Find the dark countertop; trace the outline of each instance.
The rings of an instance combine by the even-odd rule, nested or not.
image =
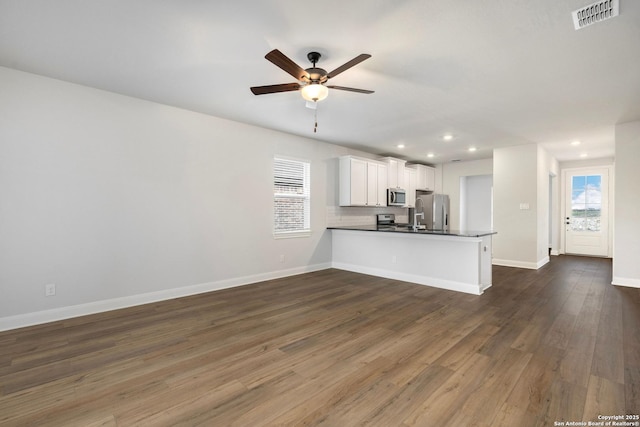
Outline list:
[[[498,233],[494,231],[457,230],[433,230],[423,229],[415,231],[410,227],[405,225],[389,226],[375,225],[364,225],[342,226],[327,227],[326,229],[363,231],[380,232],[387,232],[411,234],[436,235],[446,236],[469,237],[481,237]]]

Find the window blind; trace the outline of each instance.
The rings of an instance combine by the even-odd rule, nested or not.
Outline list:
[[[306,162],[279,158],[274,158],[274,234],[283,237],[310,233],[310,164]]]

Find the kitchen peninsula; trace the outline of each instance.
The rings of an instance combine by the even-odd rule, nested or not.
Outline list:
[[[340,269],[478,295],[491,286],[492,276],[491,271],[492,235],[497,233],[491,231],[417,230],[407,227],[383,227],[374,225],[328,227],[332,233],[332,267]]]

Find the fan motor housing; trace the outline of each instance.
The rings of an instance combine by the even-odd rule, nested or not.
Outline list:
[[[307,54],[307,58],[314,66],[305,70],[309,77],[310,83],[325,83],[328,79],[326,70],[319,68],[314,65],[318,62],[322,55],[318,52],[312,51]]]
[[[304,70],[308,73],[310,81],[316,83],[323,83],[327,81],[327,71],[321,68],[314,67]]]

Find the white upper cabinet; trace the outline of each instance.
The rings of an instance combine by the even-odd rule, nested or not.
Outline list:
[[[424,188],[426,190],[435,191],[436,187],[435,182],[435,168],[431,167],[425,167],[426,169],[426,184]]]
[[[415,169],[409,168],[404,168],[404,176],[406,195],[406,206],[411,208],[415,207],[416,195],[416,186],[417,174]]]
[[[387,168],[385,164],[376,161],[350,156],[342,156],[339,160],[339,206],[386,206]]]
[[[367,172],[368,176],[368,197],[367,206],[386,206],[386,194],[388,178],[387,173],[387,166],[378,162],[368,162],[367,166],[368,168]]]
[[[405,167],[413,169],[416,171],[416,189],[418,190],[435,191],[435,168],[423,165],[417,164],[410,164]]]
[[[407,161],[390,157],[386,157],[381,159],[379,159],[387,165],[388,185],[389,188],[405,188],[404,175],[404,171],[406,162]]]
[[[366,206],[367,198],[367,161],[347,156],[339,159],[339,202],[340,206]]]

